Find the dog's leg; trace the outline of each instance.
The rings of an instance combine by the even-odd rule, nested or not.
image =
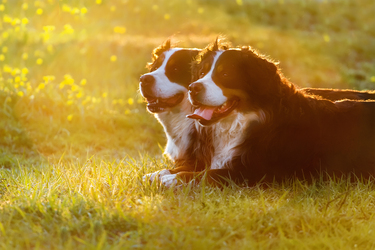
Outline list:
[[[191,165],[185,164],[187,165],[179,166],[178,166],[172,169],[165,169],[157,171],[156,172],[147,174],[143,176],[143,181],[148,181],[152,182],[157,179],[161,180],[160,179],[164,176],[169,175],[174,175],[180,172],[191,172],[195,170],[196,169],[195,165]]]

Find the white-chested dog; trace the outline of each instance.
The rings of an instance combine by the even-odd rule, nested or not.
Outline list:
[[[163,185],[169,185],[168,180],[174,179],[176,172],[197,170],[205,166],[204,154],[196,151],[200,144],[200,138],[205,138],[201,136],[198,138],[197,134],[200,133],[193,120],[185,118],[192,112],[192,107],[187,97],[188,87],[191,81],[191,61],[200,53],[198,49],[172,47],[169,39],[160,46],[154,49],[152,53],[152,62],[148,64],[149,73],[142,75],[140,79],[140,92],[147,102],[147,108],[149,112],[153,113],[164,128],[167,139],[167,144],[164,152],[175,164],[176,168],[167,170],[167,169],[146,175],[145,178],[149,178],[152,182],[158,175]],[[200,164],[196,164],[199,158]]]

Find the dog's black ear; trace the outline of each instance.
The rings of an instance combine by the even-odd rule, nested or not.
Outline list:
[[[260,98],[264,98],[264,96],[272,95],[272,91],[279,91],[277,86],[278,82],[277,78],[278,74],[278,68],[276,63],[262,55],[250,47],[246,46],[241,48],[242,55],[244,62],[244,68],[245,68],[248,81],[248,90]]]

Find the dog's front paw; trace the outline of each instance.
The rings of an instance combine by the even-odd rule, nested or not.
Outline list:
[[[166,187],[169,187],[176,186],[177,182],[178,184],[177,174],[167,174],[169,175],[165,175],[160,178],[161,184]]]
[[[170,175],[170,171],[166,169],[158,171],[155,171],[157,172],[147,174],[143,176],[143,181],[150,181],[152,183],[155,179],[159,179],[166,175]]]

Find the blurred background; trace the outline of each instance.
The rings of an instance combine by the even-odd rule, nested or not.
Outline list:
[[[137,90],[139,77],[146,72],[145,64],[151,60],[151,51],[169,37],[180,46],[202,48],[219,35],[225,35],[234,46],[250,45],[279,62],[283,72],[291,81],[301,87],[317,87],[367,89],[375,89],[375,2],[371,0],[145,0],[35,0],[0,0],[0,166],[9,167],[26,159],[36,159],[85,158],[94,155],[104,158],[115,159],[147,153],[152,156],[160,155],[165,144],[165,137],[161,126],[145,108],[145,104]]]

